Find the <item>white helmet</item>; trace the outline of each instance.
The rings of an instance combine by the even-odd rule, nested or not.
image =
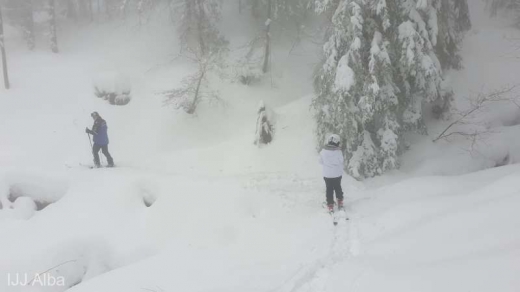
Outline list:
[[[341,139],[339,135],[335,134],[330,134],[332,135],[329,135],[326,141],[326,144],[335,146],[339,146]]]

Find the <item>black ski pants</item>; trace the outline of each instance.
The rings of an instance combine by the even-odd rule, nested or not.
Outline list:
[[[99,150],[100,151],[101,150],[104,155],[107,159],[107,161],[108,165],[112,166],[114,164],[113,159],[110,154],[108,150],[108,145],[104,145],[94,144],[92,150],[94,158],[94,163],[96,166],[100,166]]]
[[[337,201],[338,200],[343,200],[343,192],[341,187],[341,183],[342,177],[340,176],[341,177],[332,178],[328,178],[324,177],[325,182],[326,186],[326,196],[327,204],[329,205],[334,204],[334,193],[335,191]]]

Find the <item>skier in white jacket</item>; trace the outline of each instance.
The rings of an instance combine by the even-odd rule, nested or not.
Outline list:
[[[333,134],[328,137],[327,142],[323,149],[320,152],[320,163],[323,169],[323,174],[326,186],[326,194],[327,206],[330,212],[334,210],[334,192],[335,192],[338,205],[338,208],[343,208],[343,192],[341,187],[341,183],[343,172],[344,158],[340,147],[340,136]]]

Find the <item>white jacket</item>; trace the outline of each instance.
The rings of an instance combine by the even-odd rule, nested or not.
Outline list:
[[[320,161],[319,161],[322,166],[323,170],[323,176],[326,178],[335,178],[343,176],[343,168],[344,160],[342,152],[340,149],[327,149],[328,147],[325,148],[320,151]]]

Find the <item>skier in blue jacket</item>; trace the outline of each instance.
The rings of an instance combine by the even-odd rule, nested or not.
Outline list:
[[[113,167],[114,165],[113,159],[110,154],[108,150],[108,146],[109,142],[107,131],[107,126],[106,122],[97,112],[93,112],[90,116],[94,119],[94,123],[91,130],[87,127],[85,131],[89,134],[93,135],[94,144],[92,148],[93,155],[94,157],[94,161],[95,167],[100,167],[99,151],[100,149],[107,159],[108,167]]]

